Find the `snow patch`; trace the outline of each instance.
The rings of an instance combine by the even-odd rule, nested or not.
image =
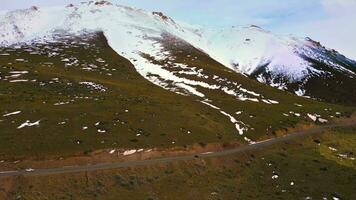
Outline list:
[[[135,149],[131,149],[133,150],[128,150],[123,152],[123,155],[126,156],[131,155],[137,152],[137,150]]]
[[[17,129],[21,129],[25,127],[39,126],[39,124],[41,120],[39,120],[35,122],[32,123],[28,120],[22,124],[21,125],[17,127]]]
[[[22,111],[17,111],[9,113],[3,115],[3,117],[8,117],[8,116],[20,114]]]

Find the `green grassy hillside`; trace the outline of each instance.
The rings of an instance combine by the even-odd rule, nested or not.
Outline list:
[[[300,122],[311,122],[306,113],[318,114],[325,119],[350,114],[354,108],[322,103],[292,95],[266,86],[225,68],[198,50],[174,39],[162,41],[166,48],[175,58],[174,62],[201,69],[202,73],[210,77],[204,81],[216,83],[216,79],[210,78],[215,75],[223,79],[218,83],[232,89],[237,84],[246,89],[261,94],[258,98],[259,102],[242,101],[218,90],[199,88],[219,110],[202,103],[204,99],[193,95],[185,96],[171,92],[153,84],[139,75],[129,61],[120,56],[109,47],[104,36],[100,33],[95,35],[87,34],[80,38],[68,35],[50,43],[37,42],[30,45],[15,46],[0,49],[0,160],[4,159],[43,158],[47,156],[61,156],[86,153],[97,149],[110,148],[141,148],[179,146],[200,143],[235,141],[245,143],[244,136],[256,141],[271,135],[276,130],[292,126]],[[230,119],[219,111],[223,111],[244,123],[246,130],[243,136],[239,135]],[[278,104],[263,103],[262,99],[278,100]],[[247,97],[251,98],[254,96],[246,93]],[[189,78],[199,80],[198,76]],[[181,74],[181,76],[189,77],[189,75]]]
[[[84,200],[113,200],[120,199],[137,200],[141,199],[152,200],[208,199],[215,200],[221,199],[225,200],[270,199],[355,199],[356,182],[355,171],[356,161],[354,160],[356,148],[355,139],[355,128],[342,128],[305,138],[256,150],[219,158],[197,159],[193,161],[181,162],[151,166],[93,172],[33,177],[17,177],[0,181],[0,197],[6,198],[10,200],[55,199],[67,200],[71,199]]]

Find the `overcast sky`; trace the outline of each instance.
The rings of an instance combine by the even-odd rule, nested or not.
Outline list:
[[[328,47],[334,48],[349,57],[356,60],[356,0],[147,0],[146,0],[110,0],[114,3],[132,6],[153,11],[162,11],[176,20],[184,21],[189,23],[207,26],[224,26],[254,24],[277,33],[290,34],[303,37],[308,36],[316,40],[320,41]],[[9,10],[29,7],[32,5],[42,6],[63,5],[70,3],[77,3],[84,0],[0,0],[0,10]]]

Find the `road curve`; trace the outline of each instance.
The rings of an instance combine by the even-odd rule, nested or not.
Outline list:
[[[228,155],[244,152],[261,148],[288,141],[304,136],[320,133],[325,130],[332,128],[341,127],[346,127],[355,126],[356,122],[346,124],[338,125],[329,125],[313,128],[306,130],[301,131],[297,131],[281,137],[278,137],[248,145],[237,147],[233,149],[230,149],[217,152],[208,152],[196,154],[170,157],[166,157],[144,160],[136,160],[119,162],[105,163],[82,165],[72,166],[68,166],[57,168],[40,169],[30,170],[6,171],[0,172],[0,178],[4,178],[18,176],[40,176],[59,174],[82,172],[87,172],[101,170],[113,169],[129,167],[144,166],[157,164],[168,163],[178,161],[187,161],[197,159],[227,156]]]

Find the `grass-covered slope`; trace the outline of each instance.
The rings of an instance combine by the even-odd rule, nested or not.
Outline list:
[[[14,159],[28,157],[40,158],[50,155],[70,155],[105,148],[145,148],[200,143],[235,141],[243,142],[252,140],[256,141],[278,129],[290,126],[302,121],[312,121],[307,117],[307,113],[316,114],[325,119],[352,112],[353,108],[325,104],[294,96],[253,81],[224,67],[193,47],[174,40],[159,41],[174,55],[170,63],[179,63],[184,64],[185,69],[176,69],[180,71],[195,69],[209,78],[204,78],[205,82],[222,86],[218,89],[210,89],[196,85],[190,86],[206,96],[198,96],[178,91],[173,92],[168,83],[160,86],[165,80],[158,82],[159,87],[148,81],[140,75],[129,61],[120,56],[110,48],[104,36],[100,34],[87,34],[80,37],[69,35],[59,35],[56,42],[44,42],[38,41],[31,44],[0,48],[0,159]],[[182,72],[174,72],[186,79],[202,79],[197,75],[191,76]],[[152,62],[168,62],[164,59],[158,61],[146,55],[142,55]],[[172,65],[166,64],[167,70],[172,72]],[[236,94],[228,94],[235,89]]]
[[[355,153],[356,149],[355,138],[355,128],[344,128],[325,132],[324,134],[314,136],[257,150],[224,157],[173,163],[142,167],[82,173],[33,177],[17,177],[3,180],[0,184],[0,198],[28,200],[33,199],[50,199],[107,200],[126,199],[131,200],[142,199],[153,200],[157,199],[168,200],[193,199],[232,200],[241,199],[245,200],[256,199],[355,199],[356,182],[355,175],[356,168]]]

